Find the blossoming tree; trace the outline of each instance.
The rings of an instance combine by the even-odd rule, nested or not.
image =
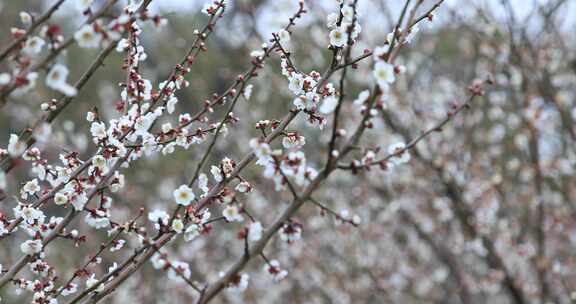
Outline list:
[[[542,1],[522,15],[511,3],[471,1],[454,5],[441,0],[385,1],[357,0],[317,1],[202,1],[201,13],[166,13],[155,0],[53,0],[37,13],[25,10],[18,13],[20,25],[12,27],[0,54],[0,105],[5,142],[0,149],[0,298],[7,303],[110,303],[319,302],[563,303],[576,299],[573,265],[575,248],[574,185],[575,47],[566,37],[564,11],[574,6],[569,0]],[[181,24],[183,38],[174,38]]]

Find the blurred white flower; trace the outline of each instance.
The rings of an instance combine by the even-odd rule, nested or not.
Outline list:
[[[80,47],[85,48],[98,48],[102,39],[102,35],[94,30],[94,27],[91,25],[83,25],[74,35],[74,37]]]
[[[239,293],[241,293],[245,291],[248,286],[249,280],[249,275],[247,274],[240,274],[242,275],[237,275],[233,277],[230,281],[227,289],[232,292]],[[223,273],[220,273],[220,276],[223,276]]]
[[[254,222],[249,226],[248,235],[248,240],[251,242],[255,242],[261,240],[263,228],[260,222]]]
[[[86,280],[86,286],[87,288],[91,288],[95,286],[99,281],[99,279],[97,279],[94,273]],[[101,292],[104,288],[105,287],[103,283],[99,283],[101,284],[94,290],[97,292]]]
[[[77,93],[77,89],[73,86],[69,85],[66,81],[69,73],[67,67],[61,64],[55,64],[48,73],[46,77],[46,85],[50,88],[60,92],[67,96],[75,96]]]
[[[330,95],[324,99],[319,109],[320,113],[327,115],[332,113],[336,108],[338,104],[338,99],[335,95]]]
[[[11,75],[8,73],[0,73],[0,86],[6,85],[10,83],[11,79]]]
[[[38,253],[42,251],[42,246],[43,248],[42,241],[40,240],[28,240],[21,244],[20,248],[22,252],[28,255],[33,255]]]
[[[338,21],[339,15],[340,14],[334,13],[330,13],[327,17],[327,22],[326,24],[328,28],[332,28],[336,26]]]
[[[19,16],[22,23],[25,27],[29,27],[32,23],[32,16],[27,12],[23,11],[19,13]]]
[[[251,83],[244,88],[243,95],[246,100],[249,100],[252,94],[253,86]]]
[[[14,134],[11,134],[9,139],[9,143],[7,148],[8,152],[11,157],[17,157],[21,155],[25,150],[26,146],[24,142],[20,141],[18,135]]]
[[[172,280],[179,283],[185,282],[184,278],[188,279],[190,277],[191,273],[189,266],[186,262],[175,261],[171,263],[171,266],[168,271],[168,277]]]
[[[341,13],[343,17],[343,22],[348,24],[352,23],[354,15],[354,11],[353,7],[349,5],[345,5],[341,10]]]
[[[391,155],[395,155],[389,160],[393,163],[396,164],[400,164],[407,163],[411,158],[410,154],[405,150],[406,147],[404,143],[401,142],[390,145],[388,148],[388,153]]]
[[[276,260],[272,260],[269,262],[270,263],[265,265],[264,270],[271,275],[272,275],[274,282],[278,282],[285,278],[287,276],[288,272],[285,270],[280,268],[280,263]]]
[[[235,205],[229,205],[223,210],[222,214],[228,222],[233,222],[235,221],[242,222],[244,219],[240,212],[239,208]]]
[[[163,225],[167,225],[170,217],[167,212],[166,212],[162,210],[154,210],[148,214],[148,219],[155,224],[155,226],[158,230],[160,222]]]
[[[45,45],[45,41],[41,38],[36,36],[34,36],[27,39],[22,50],[26,54],[30,56],[36,55],[37,54],[41,52],[44,45]]]

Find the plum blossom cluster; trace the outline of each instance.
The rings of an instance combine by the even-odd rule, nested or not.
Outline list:
[[[358,19],[358,16],[355,5],[346,1],[338,1],[340,4],[340,12],[330,13],[327,17],[327,27],[332,30],[329,32],[330,44],[333,47],[340,48],[349,43],[349,41],[354,42],[358,37],[362,29]]]

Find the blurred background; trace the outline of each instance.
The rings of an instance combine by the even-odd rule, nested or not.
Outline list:
[[[454,122],[421,143],[413,153],[410,164],[388,171],[375,169],[355,175],[346,170],[335,175],[315,198],[338,210],[361,215],[362,223],[357,229],[337,222],[311,205],[303,208],[296,219],[304,225],[303,240],[291,245],[274,243],[265,251],[290,272],[286,279],[276,284],[265,275],[260,262],[252,263],[250,287],[243,295],[227,293],[214,302],[225,303],[539,303],[545,290],[549,301],[557,303],[576,301],[576,200],[574,168],[576,161],[576,108],[576,0],[447,0],[435,13],[433,21],[424,23],[413,42],[402,50],[397,62],[408,69],[392,90],[380,118],[363,143],[363,148],[382,149],[397,141],[408,141],[445,117],[451,106],[466,99],[466,87],[476,79],[492,78],[495,84]],[[239,74],[250,68],[250,52],[259,48],[297,9],[297,0],[231,0],[227,12],[188,76],[191,86],[179,92],[178,112],[195,113],[213,93],[222,93]],[[57,162],[60,151],[77,151],[86,158],[94,151],[85,114],[96,105],[107,119],[117,116],[115,105],[120,98],[119,82],[125,80],[121,54],[114,52],[52,126],[53,135],[43,146],[47,158]],[[126,220],[141,207],[170,209],[173,189],[189,179],[204,147],[177,152],[168,156],[157,155],[135,163],[126,172],[127,187],[115,197],[115,220]],[[207,18],[199,12],[206,1],[174,1],[153,1],[150,10],[166,18],[169,24],[158,29],[145,23],[142,39],[148,58],[141,66],[142,75],[156,84],[164,80],[192,42],[194,30],[202,27]],[[238,160],[249,151],[248,140],[259,135],[253,124],[262,119],[280,119],[292,105],[292,95],[282,74],[278,56],[273,56],[254,82],[252,98],[241,105],[235,113],[240,119],[210,157],[211,165],[226,156]],[[236,239],[237,224],[217,226],[211,234],[190,243],[176,243],[168,250],[173,258],[190,262],[194,280],[213,281],[244,249]],[[337,0],[305,1],[309,12],[295,25],[289,47],[295,65],[305,71],[323,71],[329,62],[327,15],[337,10]],[[110,303],[189,303],[195,294],[184,285],[161,279],[160,272],[148,266],[106,301]],[[382,45],[401,11],[404,0],[358,0],[362,31],[355,55]],[[38,81],[37,89],[23,96],[13,97],[0,113],[0,146],[6,147],[10,135],[27,127],[40,115],[40,104],[60,95]],[[290,192],[273,192],[273,183],[263,178],[260,167],[252,166],[244,176],[258,186],[245,202],[263,223],[270,223],[289,202]],[[364,61],[350,74],[342,127],[351,130],[361,118],[353,101],[360,92],[373,86],[372,59]],[[22,27],[19,12],[42,13],[52,1],[0,1],[0,46],[11,42],[10,27]],[[101,240],[75,248],[64,240],[50,258],[63,269],[73,269],[107,237],[78,222],[81,231]],[[306,160],[320,169],[331,134],[308,127],[302,119],[290,127],[306,136]],[[90,64],[99,50],[72,47],[56,60],[70,67],[69,82],[74,82]],[[72,1],[67,1],[50,22],[60,24],[64,37],[70,37],[85,18]],[[18,195],[19,184],[27,179],[29,167],[17,167],[8,178],[7,195]],[[19,250],[3,244],[0,250],[0,264],[11,265]],[[99,271],[105,272],[110,263],[130,253],[126,250],[107,255]],[[0,204],[0,211],[10,214],[15,201],[7,199]],[[125,3],[121,1],[103,19],[117,16]],[[13,295],[4,290],[0,293],[7,303],[19,303]],[[437,1],[423,0],[422,13]],[[93,7],[101,7],[105,1],[95,0]],[[212,117],[220,117],[223,110],[219,107]],[[0,65],[0,73],[10,68]]]

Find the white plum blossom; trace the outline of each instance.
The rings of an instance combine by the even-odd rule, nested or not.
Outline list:
[[[171,96],[167,102],[166,107],[167,112],[170,114],[171,114],[175,111],[175,107],[178,102],[178,100],[175,96]],[[249,99],[248,97],[247,99]]]
[[[27,199],[29,195],[33,195],[39,191],[41,189],[39,185],[38,181],[35,177],[33,180],[29,181],[25,184],[21,190],[21,198],[23,199]]]
[[[319,109],[320,113],[327,115],[332,113],[336,108],[338,104],[338,99],[335,95],[330,95],[324,99]]]
[[[398,36],[395,36],[394,32],[391,32],[387,34],[386,39],[387,44],[391,44],[394,38],[397,42]],[[399,28],[398,31],[401,31],[401,28]]]
[[[408,34],[405,38],[405,43],[411,43],[413,39],[414,39],[416,35],[420,30],[418,25],[416,25],[411,28],[410,29]]]
[[[105,171],[107,168],[107,162],[105,158],[101,155],[96,155],[92,160],[92,165],[97,168],[101,170],[101,171]]]
[[[355,225],[360,225],[362,221],[362,218],[358,215],[357,214],[352,217],[352,223]]]
[[[75,96],[77,93],[77,89],[73,86],[70,85],[66,82],[69,72],[65,65],[59,64],[55,64],[48,73],[46,77],[46,85],[50,88],[60,92],[67,96]]]
[[[259,58],[265,55],[265,51],[263,50],[253,50],[250,54],[251,57]]]
[[[354,100],[353,104],[357,105],[361,105],[365,103],[368,99],[370,96],[370,92],[369,90],[365,90],[361,92],[360,92],[357,98],[357,99]]]
[[[54,203],[57,205],[65,205],[68,201],[68,196],[60,192],[59,192],[55,194],[54,199]]]
[[[163,225],[168,225],[168,220],[169,222],[170,217],[168,213],[162,210],[154,210],[148,214],[148,219],[155,224],[156,229],[160,229],[159,222]]]
[[[209,191],[208,184],[208,178],[206,174],[202,173],[201,173],[198,178],[198,188],[204,192],[205,193],[207,193]]]
[[[283,137],[282,142],[282,146],[286,149],[292,149],[301,147],[306,144],[306,139],[305,137],[300,135],[296,132],[289,132]]]
[[[6,85],[10,83],[12,77],[11,76],[9,73],[0,73],[0,86],[2,86]]]
[[[36,72],[33,72],[26,74],[23,79],[25,83],[24,84],[17,87],[14,91],[14,95],[19,96],[21,96],[27,93],[36,86],[36,81],[38,77],[38,73]]]
[[[337,13],[329,13],[327,17],[327,22],[326,24],[328,28],[332,28],[336,27],[339,18],[339,14]]]
[[[278,282],[285,278],[288,274],[288,271],[284,269],[280,268],[280,263],[276,260],[272,260],[269,262],[270,263],[265,265],[264,270],[265,271],[271,275],[272,275],[274,282]]]
[[[188,263],[177,261],[171,262],[171,266],[168,270],[168,278],[178,283],[182,283],[185,282],[184,278],[188,279],[191,275],[191,272]]]
[[[115,262],[109,267],[108,268],[108,273],[112,273],[118,268],[118,264]]]
[[[21,155],[26,150],[26,146],[24,142],[19,140],[19,136],[15,134],[11,134],[9,140],[8,146],[7,148],[8,152],[11,157],[17,157]]]
[[[281,44],[286,44],[290,42],[290,33],[284,29],[278,32],[278,37]]]
[[[386,45],[384,46],[379,46],[374,48],[373,53],[374,60],[378,61],[382,61],[385,59],[385,55],[386,55],[389,49],[390,48]]]
[[[249,275],[247,274],[239,274],[241,275],[237,275],[231,279],[227,287],[227,290],[234,293],[241,293],[245,291],[248,286],[249,280]],[[220,273],[221,278],[225,274],[221,273]]]
[[[280,230],[280,237],[283,241],[288,243],[292,243],[300,239],[301,237],[302,229],[300,224],[292,223],[294,222],[290,222],[285,224],[284,224]]]
[[[244,219],[240,212],[239,208],[235,205],[229,205],[223,210],[222,214],[228,222],[232,222],[236,221],[241,223]]]
[[[387,91],[388,85],[394,83],[396,79],[395,74],[394,67],[393,65],[383,61],[377,61],[373,70],[373,74],[378,84],[383,91]]]
[[[250,192],[252,189],[252,187],[250,183],[246,181],[241,181],[235,188],[235,190],[241,193],[243,193]]]
[[[20,249],[22,252],[28,255],[33,255],[38,253],[42,251],[42,241],[38,239],[34,240],[28,240],[21,244]]]
[[[182,220],[180,219],[174,219],[172,222],[172,229],[177,233],[182,233],[184,228],[184,224]]]
[[[104,139],[107,135],[106,127],[104,123],[105,122],[94,122],[91,124],[90,131],[91,133],[94,138],[100,140]]]
[[[121,53],[126,51],[129,49],[130,43],[128,39],[124,38],[123,38],[119,40],[116,47],[116,51]]]
[[[102,210],[96,210],[88,213],[85,218],[86,223],[90,226],[96,229],[99,229],[104,228],[110,225],[109,214],[106,212]]]
[[[335,47],[342,47],[346,44],[348,40],[348,36],[346,26],[338,26],[332,30],[329,35],[330,42],[330,46],[331,45]]]
[[[29,27],[32,23],[33,19],[31,15],[27,12],[23,11],[19,13],[19,16],[22,23],[27,27]]]
[[[243,96],[246,100],[250,100],[252,93],[253,90],[253,86],[254,85],[250,84],[245,87],[243,92]]]
[[[74,37],[80,47],[85,48],[98,48],[102,39],[102,35],[95,31],[93,25],[88,24],[81,27],[74,35]]]
[[[404,143],[400,142],[393,144],[388,147],[388,154],[391,155],[395,155],[389,160],[393,163],[397,165],[409,162],[411,158],[410,153],[405,150],[406,147]]]
[[[19,205],[17,206],[19,207],[14,208],[14,212],[16,216],[20,216],[25,221],[30,224],[34,224],[36,222],[40,223],[44,223],[46,217],[42,211],[31,206]]]
[[[139,116],[136,120],[135,124],[134,125],[135,131],[132,136],[144,136],[148,134],[148,131],[158,116],[158,115],[152,112],[150,112],[145,115]]]
[[[88,196],[87,198],[86,193],[82,192],[84,193],[82,193],[75,195],[71,201],[72,205],[74,206],[75,210],[80,211],[84,209],[84,207],[88,201]]]
[[[114,176],[110,185],[110,188],[111,192],[115,193],[117,192],[124,187],[125,183],[125,176],[117,171],[115,171]]]
[[[258,159],[258,163],[259,165],[263,165],[269,163],[272,159],[271,154],[272,156],[273,152],[268,144],[264,142],[261,142],[258,138],[254,138],[250,140],[249,144],[252,149],[252,150]]]
[[[86,280],[86,286],[87,288],[91,288],[95,286],[99,281],[98,277],[97,279],[94,273]],[[101,284],[96,288],[95,289],[96,292],[100,292],[104,290],[104,286],[105,287],[103,283],[99,283]]]
[[[313,92],[308,92],[304,95],[301,95],[294,99],[293,103],[295,107],[301,110],[315,111],[319,100],[319,95]]]
[[[163,133],[168,133],[172,130],[172,126],[170,122],[162,124],[161,128]]]
[[[263,228],[260,222],[254,222],[249,226],[248,231],[248,241],[253,242],[259,241],[260,240],[262,236],[262,232]]]
[[[92,111],[88,111],[86,115],[86,120],[89,122],[93,122],[95,120],[96,116],[96,114]]]
[[[62,289],[61,294],[66,297],[67,296],[73,294],[77,292],[77,287],[79,286],[75,283],[70,283],[66,286],[63,286]]]
[[[45,45],[45,41],[42,38],[35,36],[28,38],[25,43],[23,48],[23,52],[30,56],[33,56],[41,52],[44,45]]]
[[[184,240],[188,242],[194,239],[198,236],[200,235],[200,226],[196,224],[192,224],[187,227],[184,233]]]
[[[164,155],[168,155],[174,152],[175,150],[175,143],[171,143],[166,145],[162,149],[162,154]]]
[[[215,13],[218,7],[215,3],[215,1],[210,1],[207,3],[205,3],[201,11],[203,13],[207,15],[211,15]]]
[[[2,222],[0,222],[0,236],[1,236],[5,235],[9,233],[8,229],[6,229],[6,225]],[[1,264],[0,266],[0,271],[1,269]]]
[[[195,195],[192,190],[191,188],[186,185],[181,185],[180,187],[175,190],[174,189],[173,195],[175,200],[178,205],[187,206],[195,199]]]
[[[304,93],[304,88],[303,90],[304,82],[304,78],[301,74],[295,73],[294,73],[290,76],[289,81],[289,88],[295,95],[299,95]]]
[[[114,252],[119,250],[123,247],[126,242],[125,240],[121,239],[116,241],[115,241],[113,246],[110,248],[110,252]]]
[[[349,5],[345,5],[341,10],[341,14],[343,17],[343,22],[348,24],[352,23],[354,15],[354,11],[353,7]]]
[[[44,143],[48,141],[49,138],[52,133],[52,125],[48,123],[45,122],[41,124],[34,130],[33,137],[40,143]]]
[[[225,177],[229,177],[232,173],[234,169],[235,165],[234,161],[227,157],[225,157],[222,161],[222,170],[225,176]]]
[[[167,263],[166,261],[160,253],[156,252],[151,258],[150,260],[152,264],[155,269],[161,269],[165,267]]]
[[[216,166],[211,166],[211,174],[212,174],[215,181],[218,182],[218,183],[223,181],[223,177],[222,172],[220,168]]]

